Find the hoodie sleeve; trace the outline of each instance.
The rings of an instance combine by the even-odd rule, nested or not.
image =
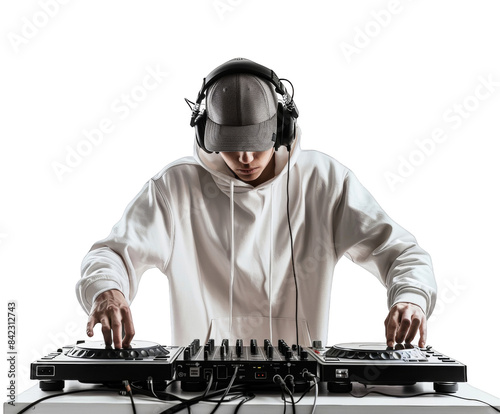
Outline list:
[[[171,253],[174,229],[171,211],[167,202],[159,191],[154,180],[150,180],[127,207],[121,219],[113,228],[108,237],[95,243],[83,260],[81,268],[81,277],[76,286],[77,298],[84,309],[89,313],[95,298],[101,293],[107,290],[114,289],[120,290],[130,303],[136,295],[139,282],[143,273],[150,268],[156,267],[163,271],[167,264]]]
[[[334,222],[334,236],[335,246],[338,257],[344,255],[376,276],[387,289],[387,303],[389,308],[399,302],[410,302],[420,306],[429,317],[435,305],[437,289],[430,256],[417,243],[416,238],[392,220],[382,209],[370,193],[362,185],[350,170],[344,178],[342,193],[338,202]]]

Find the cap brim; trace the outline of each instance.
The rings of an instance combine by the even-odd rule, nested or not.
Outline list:
[[[204,139],[206,148],[210,151],[221,152],[246,151],[255,152],[266,151],[273,147],[276,135],[277,121],[276,113],[272,118],[256,125],[236,126],[220,125],[214,122],[208,117],[206,120],[205,135]]]

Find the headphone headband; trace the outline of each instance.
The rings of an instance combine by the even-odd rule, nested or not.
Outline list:
[[[225,76],[237,73],[245,73],[254,75],[264,79],[272,83],[275,87],[276,92],[283,96],[286,105],[292,112],[292,116],[297,119],[298,115],[298,111],[292,99],[280,79],[273,70],[250,60],[242,58],[235,58],[217,67],[209,73],[203,81],[202,87],[198,94],[196,104],[200,105],[205,96],[205,91],[217,80],[224,76]]]
[[[286,93],[286,89],[281,82],[277,75],[271,69],[252,61],[241,58],[236,58],[219,66],[210,72],[205,79],[200,93],[204,95],[204,91],[210,87],[215,81],[224,76],[239,73],[245,73],[252,74],[265,79],[272,83],[275,87],[277,92],[282,95]]]
[[[289,150],[292,142],[295,136],[295,122],[299,115],[298,111],[292,97],[288,93],[280,79],[271,69],[250,60],[242,58],[235,58],[217,67],[213,70],[203,79],[203,83],[198,95],[197,99],[192,108],[190,126],[195,127],[197,143],[200,147],[207,152],[204,142],[205,128],[207,113],[201,106],[203,100],[207,89],[223,76],[240,73],[250,74],[268,81],[275,87],[275,91],[283,97],[283,102],[278,102],[277,115],[278,122],[277,127],[277,134],[274,139],[276,151],[282,145],[286,146]]]

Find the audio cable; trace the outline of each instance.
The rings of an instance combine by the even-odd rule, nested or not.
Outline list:
[[[288,224],[290,239],[291,253],[292,269],[295,287],[295,319],[296,337],[297,351],[299,347],[299,340],[298,317],[298,305],[299,301],[298,292],[298,286],[295,267],[294,254],[294,244],[292,230],[291,226],[290,211],[290,197],[289,192],[290,170],[290,165],[291,149],[289,144],[287,147],[288,152],[287,173],[287,189],[286,193],[287,197],[287,216]]]
[[[22,414],[26,412],[38,404],[46,400],[58,397],[72,394],[89,393],[97,393],[95,392],[107,393],[107,394],[116,392],[116,389],[104,388],[95,388],[93,387],[88,389],[82,389],[67,391],[59,393],[46,396],[34,401],[16,413],[17,414]],[[129,394],[131,401],[132,405],[133,413],[136,414],[135,406],[131,392],[125,391]],[[123,391],[120,391],[120,394],[123,395]],[[125,385],[125,381],[121,382]]]
[[[282,394],[282,399],[284,402],[284,410],[286,413],[286,405],[287,401],[286,398],[286,394],[288,394],[290,398],[291,401],[293,414],[295,414],[296,410],[295,409],[295,402],[293,397],[293,393],[291,391],[288,387],[284,379],[278,374],[276,374],[273,378],[273,382],[278,385],[280,386]]]
[[[204,396],[206,396],[211,388],[212,387],[214,375],[213,372],[210,372],[210,374],[207,386],[203,395]]]
[[[313,381],[313,385],[309,386],[296,401],[293,398],[290,394],[290,391],[294,391],[289,389],[294,386],[294,379],[292,375],[287,375],[284,380],[278,374],[273,378],[273,382],[281,386],[282,392],[282,399],[284,400],[285,412],[286,410],[286,404],[292,404],[292,408],[296,405],[314,388],[315,392],[311,414],[315,413],[319,391],[319,387],[318,385],[320,380],[317,376],[306,370],[302,371],[302,377],[307,381]],[[290,401],[286,400],[285,393],[290,395],[291,397]],[[289,387],[287,383],[291,385]]]
[[[236,378],[238,371],[238,366],[235,366],[235,370],[233,375],[223,395],[214,408],[211,412],[210,414],[214,414],[221,404],[229,392]]]
[[[487,402],[483,400],[473,398],[469,398],[456,395],[448,393],[432,391],[433,392],[425,392],[409,395],[397,395],[389,394],[374,390],[368,389],[370,390],[362,395],[356,395],[352,393],[349,393],[352,397],[357,398],[363,398],[370,394],[376,394],[389,397],[400,398],[409,398],[422,396],[429,395],[442,395],[456,398],[469,401],[475,401],[487,405],[495,411],[500,413],[500,409],[497,408]]]
[[[217,396],[222,394],[222,397],[218,400],[216,405],[210,414],[213,414],[217,410],[228,394],[232,388],[238,372],[238,366],[236,366],[234,374],[232,376],[228,386],[224,389],[210,392],[205,392],[201,395],[197,397],[192,398],[188,400],[184,399],[181,400],[181,403],[175,405],[163,411],[158,414],[171,414],[176,413],[185,409],[189,410],[191,406],[196,404],[202,401],[206,401],[213,397]]]
[[[312,380],[314,384],[313,387],[315,388],[315,392],[313,405],[312,409],[311,414],[314,414],[315,412],[317,402],[318,394],[318,389],[319,377],[306,370],[307,371],[303,371],[302,376],[307,380]],[[306,391],[308,392],[311,388],[310,388]],[[305,394],[304,392],[303,397]]]
[[[123,384],[126,392],[129,396],[131,402],[133,413],[136,414],[136,410],[134,401],[132,391],[130,384],[128,380],[126,380],[122,381]]]

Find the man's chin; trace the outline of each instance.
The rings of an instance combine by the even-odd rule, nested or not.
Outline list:
[[[260,174],[256,173],[257,174],[245,175],[238,175],[238,178],[241,178],[239,179],[246,182],[250,182],[254,181],[260,177]]]
[[[258,178],[260,177],[262,171],[260,170],[262,169],[256,169],[258,170],[254,172],[249,174],[247,172],[246,174],[241,172],[236,173],[237,177],[244,181],[253,181]]]

